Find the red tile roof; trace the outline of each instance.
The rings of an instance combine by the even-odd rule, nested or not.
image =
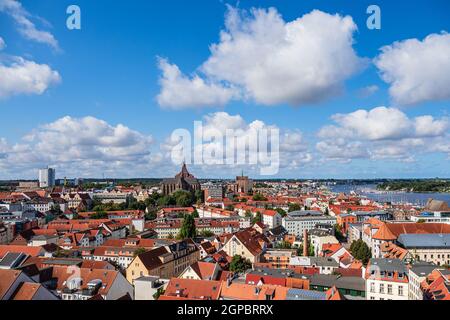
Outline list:
[[[206,300],[218,300],[220,292],[221,285],[221,281],[210,281],[202,280],[184,279],[172,278],[169,283],[165,291],[164,296],[167,297],[173,297],[193,299]]]

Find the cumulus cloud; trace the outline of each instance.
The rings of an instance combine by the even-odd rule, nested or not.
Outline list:
[[[51,33],[47,31],[39,30],[36,26],[31,20],[32,16],[22,5],[19,1],[15,0],[0,0],[0,12],[4,12],[12,17],[16,23],[18,27],[18,31],[26,38],[40,43],[46,44],[50,46],[55,49],[59,49],[58,42],[55,38]]]
[[[160,148],[165,151],[165,158],[169,161],[178,164],[183,161],[192,162],[199,167],[208,167],[213,173],[215,168],[221,172],[225,172],[239,168],[243,168],[247,171],[255,171],[259,168],[266,166],[277,161],[280,168],[287,168],[298,167],[311,162],[313,158],[312,154],[308,152],[308,146],[299,130],[283,130],[274,125],[267,124],[259,119],[248,123],[239,115],[232,115],[225,112],[216,112],[204,116],[202,120],[202,126],[196,128],[192,134],[191,141],[194,135],[200,137],[202,144],[188,145],[185,150],[179,143],[184,141],[176,135],[167,139]],[[229,144],[229,137],[237,137],[234,141],[235,145]],[[267,134],[267,141],[261,140],[261,135],[258,136],[258,132],[263,135]],[[263,156],[265,151],[269,152],[268,157]],[[275,140],[271,139],[272,135],[276,136]],[[244,157],[244,162],[238,158]],[[196,162],[200,158],[200,163]]]
[[[224,105],[232,98],[251,99],[260,104],[273,105],[285,103],[296,106],[319,102],[339,93],[345,80],[357,72],[364,64],[364,60],[358,57],[353,48],[353,33],[358,29],[350,16],[332,15],[316,10],[290,22],[285,22],[276,9],[253,9],[249,12],[229,7],[225,20],[225,29],[220,32],[220,41],[210,47],[211,55],[199,68],[196,74],[191,78],[182,75],[176,66],[171,66],[172,76],[168,77],[163,70],[161,95],[157,98],[162,106],[190,107],[194,104],[201,106]],[[180,81],[181,87],[188,88],[189,96],[185,102],[178,91]],[[192,93],[201,97],[191,98]],[[209,97],[202,100],[202,95]],[[192,90],[199,87],[203,90]],[[166,98],[160,99],[163,94]]]
[[[383,80],[391,85],[389,91],[396,104],[407,105],[430,101],[445,100],[450,99],[450,34],[446,33],[439,34],[431,34],[421,41],[417,39],[409,39],[404,41],[396,42],[388,46],[381,48],[381,54],[375,59],[374,63],[380,71]]]
[[[4,49],[6,46],[6,44],[2,37],[0,37],[0,51]]]
[[[411,119],[403,112],[396,108],[378,107],[371,110],[358,110],[354,112],[346,114],[337,114],[332,116],[332,120],[339,125],[326,126],[319,131],[319,137],[326,138],[331,138],[336,136],[357,138],[367,140],[380,140],[409,138],[442,135],[449,127],[449,118],[435,119],[430,115],[418,117]]]
[[[182,74],[177,66],[169,63],[166,59],[159,59],[159,67],[162,73],[159,82],[161,87],[161,91],[157,98],[159,105],[168,108],[172,109],[205,107],[222,106],[228,103],[236,93],[233,89],[203,79],[197,75],[190,78]]]
[[[414,154],[430,151],[437,151],[431,147],[441,139],[449,136],[450,120],[445,117],[437,119],[429,115],[420,116],[413,118],[408,117],[405,113],[395,108],[378,107],[371,110],[359,110],[346,114],[337,114],[331,117],[335,124],[326,126],[319,130],[318,136],[321,140],[316,144],[316,148],[326,159],[348,161],[352,159],[366,158],[375,160],[386,159],[393,159],[411,162]]]
[[[103,171],[111,171],[114,175],[126,172],[136,172],[136,168],[144,168],[142,175],[148,171],[153,160],[158,158],[152,158],[150,149],[154,141],[152,137],[133,130],[121,124],[115,126],[94,117],[74,118],[67,116],[41,126],[35,129],[23,138],[21,142],[14,145],[8,145],[5,139],[0,139],[0,154],[6,155],[0,158],[0,167],[6,170],[19,169],[24,170],[28,169],[33,170],[42,165],[54,165],[66,172],[72,172],[76,175],[86,176],[88,173],[95,177],[100,177]]]
[[[26,60],[20,57],[13,57],[9,63],[5,63],[0,60],[0,98],[2,98],[20,94],[42,94],[51,86],[57,84],[61,81],[61,77],[57,71],[51,69],[51,67],[45,64],[39,64],[33,61]]]

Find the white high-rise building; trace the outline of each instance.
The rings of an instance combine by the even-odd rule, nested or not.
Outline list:
[[[52,187],[55,186],[55,169],[51,168],[46,168],[44,169],[40,169],[39,172],[39,186],[42,188]]]

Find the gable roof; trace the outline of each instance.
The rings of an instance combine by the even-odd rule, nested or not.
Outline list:
[[[23,300],[21,301],[28,300],[32,300],[35,295],[41,287],[41,284],[37,283],[25,282],[21,284],[20,284],[16,291],[12,297],[12,300]]]
[[[272,300],[286,300],[289,288],[281,286],[271,285],[267,285],[265,284],[260,286],[240,283],[226,283],[228,282],[223,280],[221,290],[221,297],[226,299],[239,300],[266,300],[266,296],[270,296]]]
[[[192,279],[186,279],[172,278],[169,282],[165,291],[164,295],[165,297],[186,298],[192,300],[218,300],[220,292],[221,286],[221,282],[219,281],[196,280]]]
[[[450,225],[441,223],[384,223],[373,236],[373,239],[389,241],[395,240],[402,234],[439,234],[450,233]]]
[[[43,254],[45,250],[40,246],[35,247],[31,246],[21,245],[0,245],[0,258],[2,258],[5,254],[9,252],[12,253],[23,253],[30,256],[35,257]]]
[[[190,266],[193,271],[198,275],[200,279],[205,280],[213,280],[214,271],[216,270],[216,267],[218,267],[217,263],[213,263],[198,261]]]
[[[9,290],[14,283],[19,277],[21,275],[22,271],[14,270],[6,270],[0,269],[0,300],[2,300],[5,295]]]
[[[262,253],[264,248],[260,245],[264,242],[269,244],[269,240],[263,235],[257,232],[256,230],[252,229],[245,229],[234,234],[235,237],[249,250],[252,255],[256,256]]]

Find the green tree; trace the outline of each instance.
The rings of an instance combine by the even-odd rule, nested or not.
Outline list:
[[[340,242],[344,242],[346,239],[346,238],[342,232],[342,227],[339,225],[337,224],[333,226],[334,230],[335,236]]]
[[[233,255],[232,261],[230,264],[230,271],[238,273],[240,273],[244,272],[252,267],[251,263],[247,260],[243,258],[243,257],[239,255],[235,255],[234,257]]]
[[[210,230],[205,229],[201,231],[199,235],[203,237],[211,237],[215,235],[211,230]]]
[[[148,220],[155,220],[157,217],[157,210],[153,208],[149,209],[148,208],[148,213],[145,214],[145,219]]]
[[[102,219],[107,219],[108,217],[108,216],[107,212],[103,211],[99,211],[97,212],[93,214],[92,214],[90,218],[95,220]]]
[[[174,192],[172,196],[174,197],[176,205],[180,207],[188,207],[193,205],[195,201],[195,199],[194,195],[190,192],[182,190],[181,190]]]
[[[350,251],[352,254],[354,258],[360,260],[366,266],[372,256],[372,254],[371,250],[367,245],[362,239],[360,239],[353,242],[350,247]]]
[[[160,289],[159,287],[153,296],[154,299],[156,300],[160,299],[158,298],[165,293],[165,289],[164,291],[163,287],[160,287]]]
[[[256,201],[267,201],[267,197],[266,199],[262,194],[258,193],[257,193],[253,196],[253,200]]]
[[[204,202],[204,192],[201,190],[196,190],[195,193],[194,198],[195,196],[195,202],[198,204],[200,204]]]
[[[199,218],[199,214],[197,210],[198,209],[195,209],[192,214],[191,214],[194,219]]]
[[[176,201],[174,197],[169,195],[162,196],[164,197],[159,198],[157,202],[158,206],[162,207],[176,205]]]
[[[183,239],[194,238],[196,235],[196,230],[195,221],[191,214],[186,214],[184,218],[182,224],[178,238],[185,240]]]
[[[287,215],[286,211],[280,208],[277,208],[276,211],[282,216],[280,217],[285,217]]]
[[[61,208],[60,210],[60,205],[58,204],[54,204],[53,206],[52,204],[50,211],[54,213],[58,213],[56,214],[62,213]]]
[[[253,217],[252,224],[254,224],[260,222],[262,222],[262,216],[260,212],[258,211],[254,218]]]
[[[292,247],[291,243],[286,241],[283,241],[279,242],[276,246],[277,249],[291,249]]]
[[[287,211],[292,212],[301,210],[301,206],[299,204],[295,203],[290,203],[289,206],[289,210]]]

